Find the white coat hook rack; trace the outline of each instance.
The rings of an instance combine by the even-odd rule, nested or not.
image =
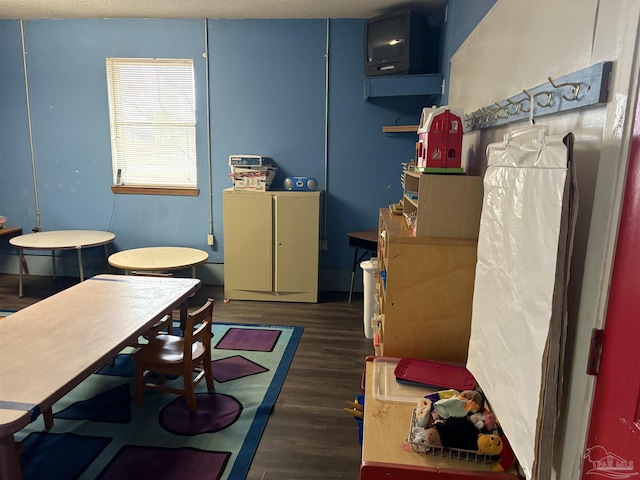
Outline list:
[[[609,79],[612,67],[612,62],[602,62],[557,78],[547,77],[548,82],[529,89],[525,89],[520,93],[488,106],[484,106],[470,113],[465,115],[465,131],[475,130],[502,125],[516,121],[528,119],[532,123],[533,118],[604,103],[608,101]]]

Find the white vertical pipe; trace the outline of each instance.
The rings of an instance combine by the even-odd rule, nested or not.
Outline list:
[[[323,240],[327,240],[327,214],[328,184],[328,146],[329,111],[329,62],[330,30],[330,19],[327,17],[326,24],[326,35],[325,58],[325,119],[324,142],[324,189],[325,189],[323,202],[324,204],[323,213],[324,217],[323,222]]]
[[[29,135],[30,148],[32,168],[34,189],[34,193],[36,212],[36,224],[32,231],[37,232],[41,231],[40,220],[40,215],[38,196],[35,162],[33,140],[29,92],[27,69],[26,58],[26,54],[24,34],[23,19],[19,19],[20,26],[21,40],[25,86],[27,110],[28,129]]]
[[[206,119],[207,141],[208,180],[209,196],[209,234],[213,236],[213,202],[212,179],[211,138],[210,115],[210,103],[209,66],[208,30],[208,19],[205,18],[204,23],[204,31],[205,51],[204,55],[205,59],[205,82],[206,104]]]

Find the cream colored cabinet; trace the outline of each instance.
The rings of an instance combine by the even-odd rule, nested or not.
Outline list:
[[[263,192],[239,191],[228,189],[223,191],[224,261],[224,283],[225,297],[231,299],[300,302],[317,302],[319,287],[320,192],[271,191]]]

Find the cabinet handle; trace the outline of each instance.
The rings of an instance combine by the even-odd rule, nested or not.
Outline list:
[[[281,243],[280,241],[278,244],[278,247],[282,247],[283,245],[282,241]]]

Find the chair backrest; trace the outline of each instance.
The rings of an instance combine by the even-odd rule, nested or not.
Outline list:
[[[212,315],[214,303],[214,299],[209,298],[205,304],[195,311],[188,314],[184,334],[184,360],[191,358],[192,345],[201,340],[206,351],[210,352],[212,333]]]

